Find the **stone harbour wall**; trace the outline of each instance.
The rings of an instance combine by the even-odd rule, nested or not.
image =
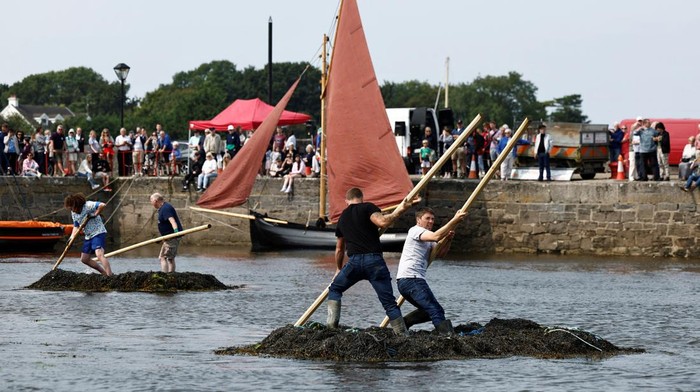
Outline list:
[[[674,182],[635,182],[600,180],[544,183],[531,181],[490,181],[469,210],[468,216],[458,228],[451,252],[459,254],[528,253],[635,256],[695,257],[699,254],[697,194],[682,192]],[[160,178],[121,179],[112,186],[113,193],[98,192],[89,198],[109,203],[103,218],[111,218],[107,224],[112,246],[124,246],[158,236],[155,211],[149,202],[150,193],[160,192],[175,206],[185,228],[211,223],[212,229],[186,236],[183,242],[188,245],[249,246],[248,220],[194,211],[188,208],[195,205],[198,195],[195,191],[182,192],[180,178]],[[25,178],[1,177],[0,182],[0,220],[23,220],[32,217],[69,223],[69,214],[62,206],[64,197],[73,192],[93,193],[84,180],[73,178]],[[299,179],[295,181],[294,194],[280,193],[281,179],[262,178],[257,180],[247,205],[225,210],[246,215],[249,207],[279,219],[314,224],[318,216],[318,179]],[[433,179],[420,202],[436,210],[436,223],[446,222],[463,205],[478,184],[476,180]],[[414,223],[413,212],[409,211],[395,225],[406,229]]]

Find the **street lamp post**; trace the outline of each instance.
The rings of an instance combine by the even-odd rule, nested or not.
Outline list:
[[[120,127],[123,128],[124,126],[124,109],[125,93],[124,89],[125,81],[126,80],[130,70],[129,66],[123,63],[119,63],[113,68],[118,78],[121,82],[121,97],[120,95],[121,102],[121,106]]]

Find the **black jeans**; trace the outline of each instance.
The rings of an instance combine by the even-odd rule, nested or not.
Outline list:
[[[657,152],[654,150],[653,152],[649,152],[641,153],[641,164],[639,165],[640,179],[645,182],[648,178],[648,175],[646,170],[648,165],[651,170],[653,174],[653,179],[656,181],[660,181],[660,175],[658,161],[657,156]]]

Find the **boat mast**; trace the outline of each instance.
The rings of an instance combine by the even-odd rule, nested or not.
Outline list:
[[[448,56],[445,61],[446,74],[445,77],[445,93],[444,106],[445,108],[449,108],[449,67],[450,59]]]
[[[323,220],[326,216],[326,133],[325,104],[325,98],[327,78],[327,51],[328,37],[325,33],[323,36],[322,63],[322,73],[320,82],[321,86],[321,131],[320,154],[320,176],[319,181],[320,185],[319,200],[319,217]]]

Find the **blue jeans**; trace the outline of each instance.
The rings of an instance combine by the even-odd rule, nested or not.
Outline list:
[[[333,280],[329,288],[328,300],[340,301],[343,293],[345,291],[361,280],[368,280],[374,289],[389,319],[393,320],[401,316],[401,312],[396,302],[391,285],[391,276],[381,253],[371,253],[367,254],[359,254],[350,256],[348,261]]]
[[[689,189],[694,182],[696,186],[700,186],[700,174],[692,173],[688,178],[686,182],[685,187],[687,189]]]
[[[425,311],[430,317],[434,326],[438,326],[441,322],[445,320],[444,308],[439,304],[425,280],[420,278],[403,278],[398,280],[398,289],[400,293],[406,300],[417,308]]]
[[[546,172],[547,180],[551,180],[550,163],[550,159],[549,154],[545,152],[546,153],[539,153],[537,154],[539,169],[539,175],[538,180],[542,181],[543,177],[543,170],[546,169]]]

